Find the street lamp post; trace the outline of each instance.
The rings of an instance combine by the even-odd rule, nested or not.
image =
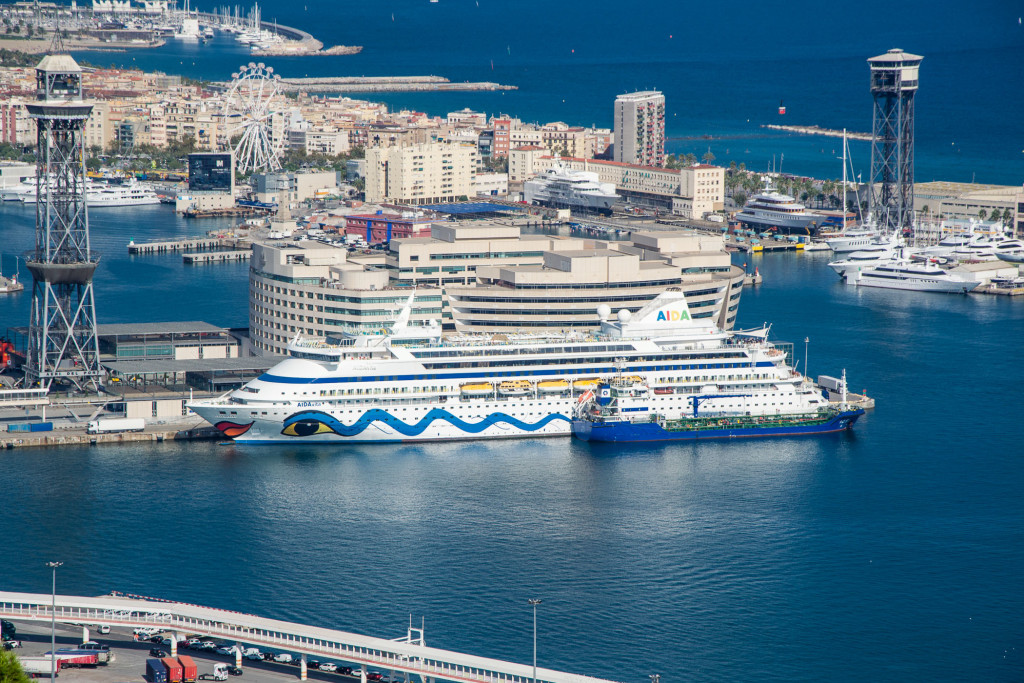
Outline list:
[[[528,603],[533,607],[533,683],[536,683],[537,677],[537,606],[542,603],[542,599],[528,599]]]
[[[52,569],[52,591],[51,614],[51,651],[50,655],[51,663],[51,683],[55,680],[55,614],[55,585],[56,569],[62,565],[62,562],[47,562],[46,565]]]

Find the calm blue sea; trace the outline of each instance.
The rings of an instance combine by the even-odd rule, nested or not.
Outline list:
[[[922,295],[848,288],[838,283],[821,256],[769,255],[755,259],[767,282],[741,298],[740,325],[773,322],[773,338],[800,343],[806,336],[811,374],[848,372],[853,385],[876,397],[879,406],[849,434],[815,438],[608,449],[564,440],[347,448],[223,446],[199,444],[0,452],[4,588],[48,591],[47,560],[63,559],[57,589],[86,595],[120,589],[386,636],[402,636],[409,614],[426,617],[429,644],[526,662],[532,657],[530,597],[540,597],[538,653],[540,664],[639,683],[660,672],[664,680],[865,681],[1020,681],[1024,663],[1024,472],[1020,465],[1018,342],[1024,335],[1024,302],[995,297]],[[918,109],[918,177],[1020,183],[1022,34],[1011,3],[754,4],[610,3],[462,0],[287,4],[265,4],[265,16],[312,30],[326,41],[367,46],[355,57],[268,60],[283,73],[438,73],[459,80],[491,78],[522,87],[504,95],[397,95],[387,101],[440,114],[467,106],[534,119],[610,125],[612,98],[627,89],[658,87],[668,94],[672,136],[736,135],[710,144],[719,161],[732,156],[754,167],[785,153],[784,170],[831,176],[832,152],[823,140],[757,136],[784,98],[789,121],[866,130],[871,116],[864,59],[895,45],[925,55]],[[183,267],[179,256],[128,257],[127,240],[203,233],[217,224],[177,219],[165,208],[92,211],[93,244],[105,255],[96,277],[98,317],[102,322],[200,319],[223,325],[246,324],[246,264]],[[206,77],[222,77],[248,57],[225,41],[201,52],[175,44],[157,52],[101,56]],[[3,273],[31,243],[33,214],[6,203],[0,210]],[[0,297],[0,327],[27,324],[30,294]],[[677,141],[677,149],[703,152],[709,143]]]
[[[628,4],[606,0],[518,0],[382,0],[366,3],[268,0],[262,4],[264,18],[309,30],[326,44],[364,45],[363,53],[354,56],[262,58],[284,76],[437,74],[458,81],[490,80],[519,86],[517,91],[493,93],[423,93],[374,95],[392,105],[440,115],[468,106],[490,114],[509,113],[525,120],[611,127],[614,96],[627,91],[655,88],[666,93],[668,151],[702,155],[710,149],[718,163],[741,162],[753,169],[766,169],[774,157],[781,170],[824,178],[841,176],[839,140],[769,132],[759,126],[769,123],[810,124],[870,133],[872,109],[866,59],[895,46],[924,56],[917,105],[916,178],[1015,184],[1024,182],[1024,70],[1024,6],[1003,0],[912,2],[865,1],[853,5],[800,0],[777,6],[746,0],[730,3],[684,3],[659,0]],[[79,55],[95,63],[130,65],[225,81],[238,66],[251,60],[246,49],[225,36],[206,46],[172,43],[158,50]],[[854,166],[867,177],[870,165],[868,144],[853,142]],[[788,107],[786,116],[776,114],[780,101]]]
[[[847,288],[826,267],[827,256],[788,254],[755,258],[767,282],[741,299],[740,325],[773,324],[773,338],[795,342],[800,363],[805,335],[811,374],[848,372],[851,383],[879,401],[850,434],[776,440],[609,448],[565,440],[366,447],[240,447],[203,444],[0,451],[5,589],[46,592],[50,578],[43,561],[62,559],[58,589],[83,595],[118,590],[194,602],[389,637],[401,636],[409,615],[425,616],[429,644],[529,663],[532,643],[528,597],[540,597],[538,655],[542,665],[640,683],[656,672],[666,681],[909,681],[1020,681],[1024,658],[1024,472],[1020,466],[1019,367],[1015,346],[1024,335],[1024,302],[995,297],[916,294]],[[185,267],[178,256],[128,257],[127,240],[201,233],[212,224],[183,221],[164,208],[93,211],[93,241],[106,255],[96,278],[100,321],[200,319],[227,325],[245,325],[246,265]],[[31,212],[6,203],[0,210],[5,265],[31,241]],[[2,325],[26,324],[29,295],[0,298]]]

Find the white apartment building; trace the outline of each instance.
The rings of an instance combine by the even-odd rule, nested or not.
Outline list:
[[[647,166],[663,166],[665,159],[664,147],[665,137],[665,97],[660,91],[644,91],[620,95],[616,98],[614,108],[614,161]]]
[[[477,163],[477,150],[475,146],[440,143],[426,143],[402,147],[372,148],[366,151],[366,202],[389,201],[410,204],[430,204],[456,201],[461,197],[474,197],[474,179]]]

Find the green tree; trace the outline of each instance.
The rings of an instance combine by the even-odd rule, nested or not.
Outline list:
[[[702,156],[702,161],[707,164],[712,164],[716,158],[709,148],[707,152]]]
[[[102,163],[98,156],[92,156],[87,159],[85,163],[87,170],[92,171],[99,171],[102,166]]]
[[[30,679],[23,669],[16,655],[11,651],[4,648],[0,648],[0,683],[30,683]]]
[[[999,208],[995,208],[989,216],[989,220],[994,221],[1000,221],[1002,218],[1002,213]]]
[[[987,211],[985,209],[981,209],[977,212],[979,217],[982,221],[986,220],[987,215]]]
[[[738,191],[733,194],[733,200],[739,207],[745,204],[747,199],[747,195],[742,191]]]

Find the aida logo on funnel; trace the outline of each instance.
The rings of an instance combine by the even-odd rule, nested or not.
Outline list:
[[[688,311],[683,311],[674,310],[670,311],[659,311],[657,315],[656,321],[667,321],[672,322],[690,320],[690,316]]]

